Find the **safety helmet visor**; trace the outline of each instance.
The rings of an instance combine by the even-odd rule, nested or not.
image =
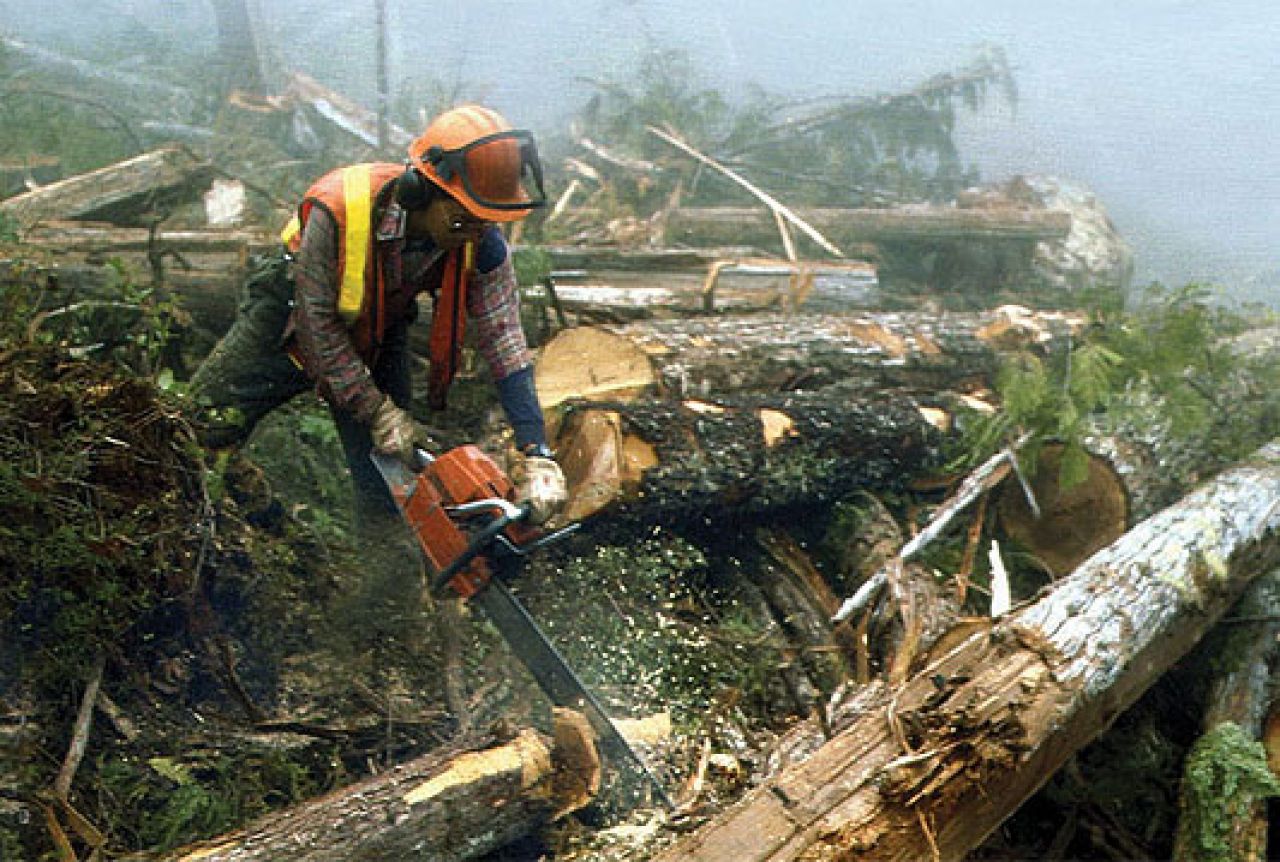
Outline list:
[[[447,149],[437,146],[429,147],[423,158],[447,188],[456,193],[461,190],[464,205],[471,204],[480,209],[502,212],[520,212],[543,206],[546,202],[541,166],[533,136],[526,130],[506,130],[479,138],[457,149]]]

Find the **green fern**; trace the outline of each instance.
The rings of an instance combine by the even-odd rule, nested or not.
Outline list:
[[[1086,343],[1072,352],[1071,359],[1071,373],[1068,383],[1071,401],[1089,410],[1104,407],[1115,390],[1117,375],[1125,361],[1120,354],[1100,344]]]
[[[1140,393],[1156,413],[1144,421],[1164,428],[1170,443],[1193,440],[1209,460],[1230,461],[1279,432],[1280,396],[1258,383],[1275,377],[1265,366],[1268,360],[1243,360],[1232,352],[1229,336],[1244,329],[1245,317],[1214,303],[1209,288],[1195,284],[1171,291],[1153,284],[1138,307],[1128,313],[1100,307],[1092,310],[1096,323],[1073,349],[1049,357],[1025,352],[1008,357],[995,378],[1001,408],[994,416],[968,417],[953,468],[971,469],[1017,437],[1029,438],[1020,455],[1025,465],[1033,464],[1040,445],[1051,440],[1065,444],[1060,481],[1065,488],[1086,478],[1087,459],[1082,439],[1102,414],[1123,413]]]

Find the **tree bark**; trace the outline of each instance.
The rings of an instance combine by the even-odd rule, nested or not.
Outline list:
[[[797,506],[824,505],[860,487],[895,485],[936,464],[941,435],[914,401],[908,398],[855,399],[823,393],[791,394],[720,401],[648,401],[583,404],[569,411],[552,438],[571,493],[565,518],[577,521],[612,506],[611,521],[635,519],[643,523],[718,517],[731,508],[737,518]]]
[[[173,862],[253,862],[284,859],[305,862],[346,859],[445,862],[478,858],[536,830],[557,816],[588,803],[599,785],[599,763],[588,725],[571,713],[558,714],[556,747],[538,733],[526,729],[505,745],[483,750],[428,755],[348,787],[268,817],[243,830],[168,855]]]
[[[1280,444],[1273,443],[1164,511],[1143,522],[1044,593],[1040,599],[994,622],[940,640],[927,662],[902,686],[865,694],[855,717],[814,754],[787,768],[720,817],[656,857],[663,862],[794,860],[961,860],[1077,750],[1098,735],[1157,678],[1193,646],[1255,578],[1280,564]]]
[[[1206,737],[1227,723],[1237,726],[1250,740],[1261,740],[1271,697],[1272,674],[1277,660],[1277,639],[1280,635],[1280,572],[1255,581],[1233,611],[1239,623],[1231,625],[1218,644],[1214,665],[1224,667],[1212,685],[1203,725]],[[1203,841],[1211,836],[1204,834],[1204,824],[1195,808],[1204,803],[1206,794],[1222,793],[1220,800],[1227,821],[1224,834],[1212,837],[1224,843],[1222,849],[1236,862],[1264,862],[1267,858],[1268,821],[1266,800],[1247,782],[1232,788],[1200,787],[1197,794],[1189,792],[1189,784],[1204,780],[1188,771],[1184,775],[1180,806],[1183,812],[1174,846],[1174,859],[1191,861],[1204,858]],[[1220,766],[1229,770],[1234,764],[1224,763]]]
[[[796,214],[834,242],[843,246],[864,242],[882,242],[994,239],[1033,242],[1065,238],[1070,230],[1069,213],[1041,209],[1010,207],[988,208],[963,208],[921,205],[909,207],[878,209],[798,208]],[[777,241],[777,228],[771,213],[763,207],[688,208],[674,209],[667,224],[666,237],[669,243],[741,245],[762,240]]]
[[[223,98],[237,90],[253,95],[262,95],[266,93],[265,80],[256,37],[245,0],[212,0],[217,27],[221,93]]]
[[[177,200],[193,197],[203,191],[203,186],[212,176],[212,167],[184,147],[168,146],[1,201],[0,212],[14,218],[24,231],[41,222],[57,219],[93,219],[121,224],[141,224],[159,208]]]
[[[836,382],[866,391],[890,388],[935,391],[986,385],[997,367],[1000,351],[1018,347],[1049,349],[1063,345],[1085,322],[1083,315],[1055,312],[1032,312],[1016,307],[1004,307],[989,312],[956,314],[871,312],[822,315],[758,315],[640,322],[627,325],[571,328],[558,334],[542,349],[537,366],[537,384],[545,408],[572,398],[628,398],[657,389],[675,397],[706,397],[720,393],[816,389]]]

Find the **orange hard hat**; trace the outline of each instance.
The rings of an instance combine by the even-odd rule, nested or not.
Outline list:
[[[412,166],[455,199],[476,218],[486,221],[514,221],[526,216],[531,209],[545,204],[541,168],[532,136],[528,131],[513,129],[499,113],[481,105],[467,104],[450,109],[437,116],[410,146],[408,153]]]

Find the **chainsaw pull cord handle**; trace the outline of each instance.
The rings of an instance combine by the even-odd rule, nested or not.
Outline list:
[[[447,566],[438,573],[432,581],[431,587],[432,593],[438,593],[444,589],[452,579],[469,566],[510,524],[528,517],[531,508],[526,504],[517,506],[508,501],[494,499],[465,505],[473,509],[479,507],[497,509],[499,513],[473,536],[466,549]]]

